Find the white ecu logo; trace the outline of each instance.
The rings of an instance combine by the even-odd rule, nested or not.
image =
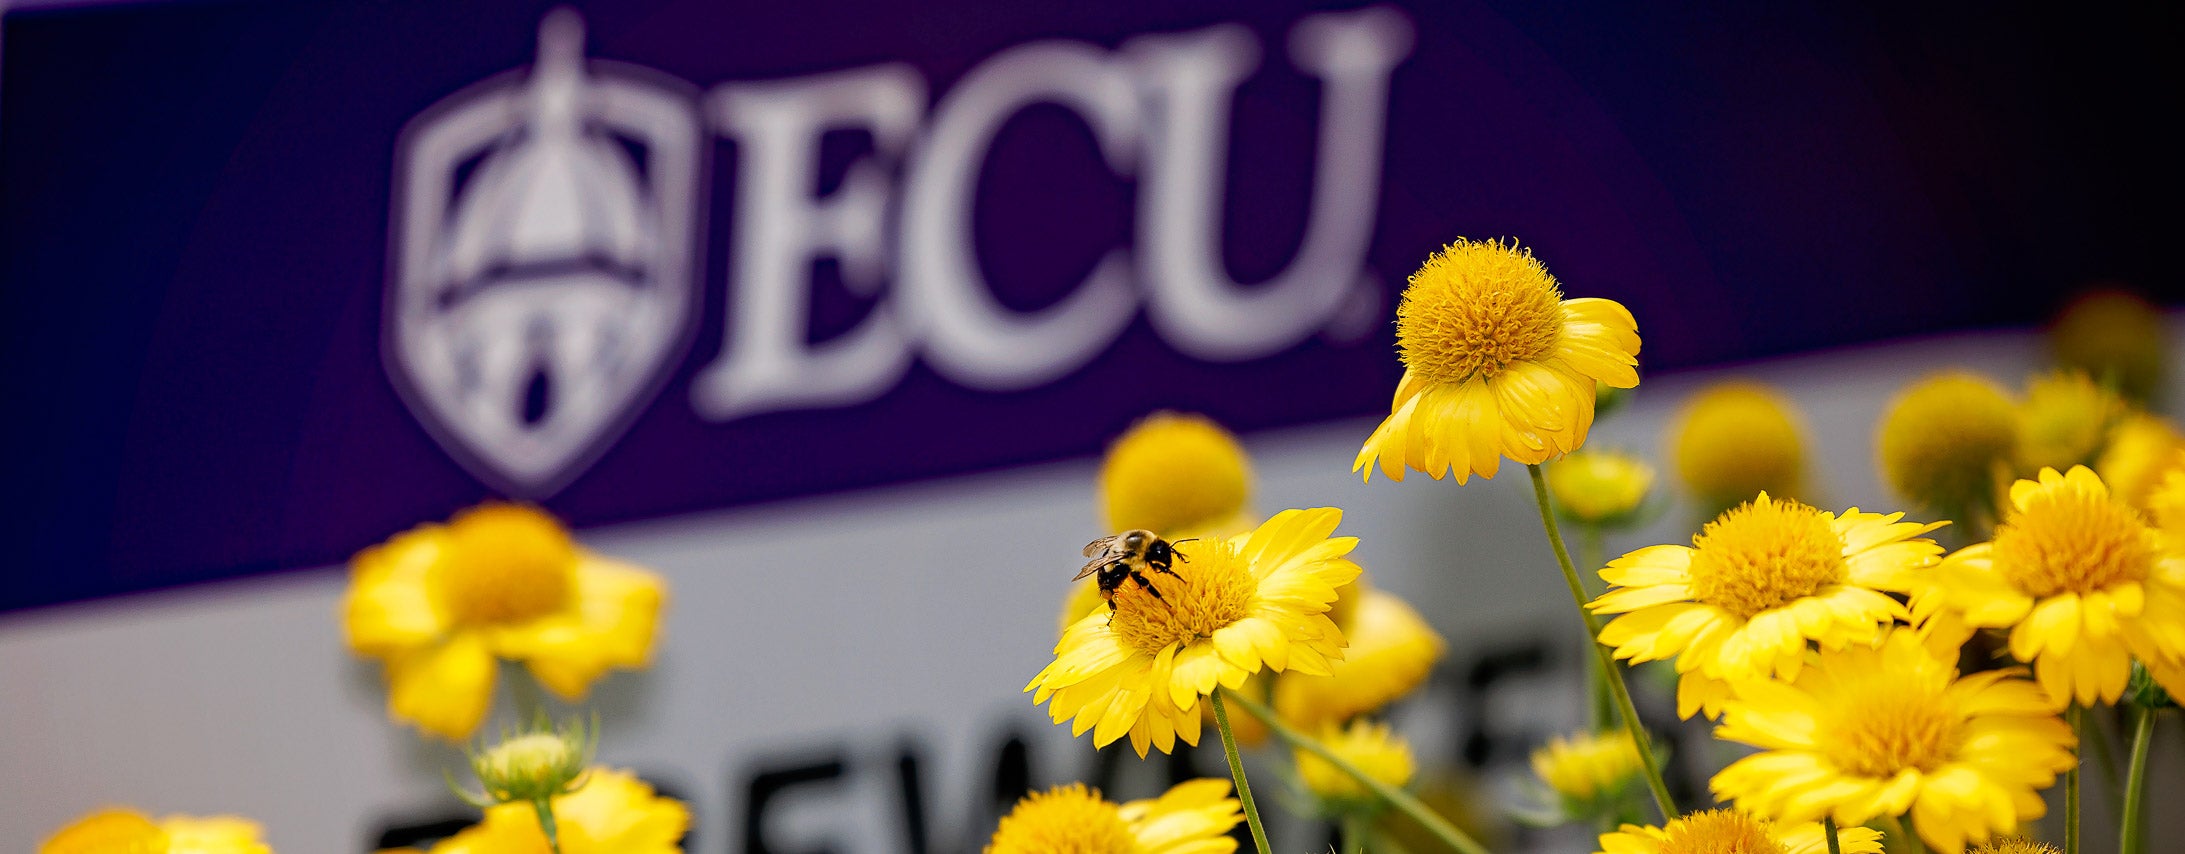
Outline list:
[[[642,411],[689,346],[702,246],[706,154],[716,134],[737,144],[724,336],[718,356],[694,375],[689,401],[699,416],[717,422],[778,410],[847,407],[885,395],[916,358],[961,386],[997,393],[1047,384],[1098,358],[1142,310],[1166,344],[1199,360],[1238,363],[1281,352],[1316,334],[1355,339],[1382,317],[1387,298],[1365,262],[1378,204],[1390,73],[1410,51],[1410,26],[1398,11],[1379,8],[1305,16],[1288,33],[1289,63],[1319,82],[1319,119],[1305,230],[1286,267],[1263,282],[1236,282],[1224,266],[1223,202],[1235,91],[1260,66],[1259,40],[1240,24],[1136,37],[1112,50],[1079,41],[1032,41],[988,57],[933,103],[917,70],[896,62],[780,80],[720,83],[704,94],[655,71],[583,57],[582,22],[567,8],[546,16],[536,64],[452,94],[409,123],[398,146],[385,361],[406,402],[444,447],[485,481],[515,496],[545,498],[579,475]],[[997,301],[972,243],[974,191],[991,142],[1011,117],[1035,104],[1061,105],[1086,123],[1106,168],[1137,185],[1130,245],[1112,248],[1066,297],[1023,312]],[[846,284],[875,299],[857,326],[821,341],[809,340],[813,264],[837,261]],[[869,133],[874,144],[831,192],[818,192],[821,137],[836,130]]]

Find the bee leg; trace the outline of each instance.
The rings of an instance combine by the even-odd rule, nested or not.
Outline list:
[[[1142,574],[1133,572],[1131,577],[1136,581],[1156,599],[1164,599],[1159,590]]]

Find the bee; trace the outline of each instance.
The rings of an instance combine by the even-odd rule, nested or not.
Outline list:
[[[1193,538],[1171,542],[1148,530],[1134,529],[1090,542],[1082,551],[1083,556],[1091,558],[1072,580],[1082,579],[1097,573],[1098,586],[1112,613],[1115,607],[1115,595],[1127,580],[1134,580],[1157,599],[1163,598],[1160,592],[1145,575],[1147,570],[1176,576],[1171,567],[1174,560],[1188,561],[1188,557],[1173,547],[1181,543],[1192,542]]]

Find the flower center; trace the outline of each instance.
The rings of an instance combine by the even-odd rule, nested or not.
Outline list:
[[[1689,814],[1670,823],[1664,830],[1666,837],[1660,845],[1659,854],[1784,854],[1785,848],[1778,842],[1769,826],[1748,814],[1732,810],[1709,810]]]
[[[1838,767],[1855,775],[1887,779],[1909,768],[1931,773],[1956,753],[1961,737],[1961,716],[1943,704],[1940,697],[1900,680],[1887,680],[1866,685],[1838,707],[1840,714],[1823,742],[1826,755]]]
[[[1119,808],[1079,782],[1028,795],[1000,823],[984,854],[1135,854],[1139,849],[1135,836],[1120,814]]]
[[[164,854],[170,845],[167,833],[143,815],[128,810],[114,809],[92,815],[69,826],[48,840],[39,850],[45,854]]]
[[[1411,277],[1398,309],[1397,333],[1401,357],[1407,367],[1433,381],[1454,384],[1494,375],[1512,363],[1539,360],[1559,342],[1564,316],[1559,288],[1544,266],[1526,250],[1496,241],[1475,242],[1460,239],[1432,257]]]
[[[1997,530],[1993,543],[1994,566],[2016,587],[2037,599],[2065,592],[2090,593],[2121,582],[2145,580],[2156,558],[2145,524],[2134,510],[2100,495],[2069,488],[2047,488],[2034,493],[2021,512]]]
[[[1175,575],[1146,570],[1142,574],[1160,593],[1159,599],[1132,579],[1127,578],[1115,596],[1111,626],[1127,643],[1148,654],[1157,654],[1164,648],[1210,637],[1214,631],[1246,617],[1247,606],[1258,586],[1248,564],[1230,540],[1210,540],[1179,544],[1172,568]]]
[[[1845,578],[1844,543],[1832,525],[1829,515],[1796,501],[1771,499],[1764,493],[1753,501],[1728,511],[1710,523],[1693,539],[1696,550],[1688,571],[1693,598],[1720,607],[1744,619],[1813,594],[1828,585],[1839,583]]]
[[[455,621],[472,625],[520,623],[563,609],[570,597],[578,555],[574,542],[553,518],[531,507],[498,504],[478,507],[458,515],[448,526],[448,553],[434,569],[433,586],[439,603]]]

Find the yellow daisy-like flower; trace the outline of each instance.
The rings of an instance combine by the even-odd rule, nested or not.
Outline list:
[[[1680,714],[1688,717],[1721,697],[1703,680],[1734,681],[1770,674],[1793,677],[1805,661],[1808,640],[1830,647],[1876,640],[1888,624],[1911,617],[1902,605],[1880,591],[1907,589],[1911,570],[1933,564],[1942,548],[1921,536],[1942,524],[1903,522],[1901,513],[1883,515],[1850,509],[1839,515],[1764,494],[1719,516],[1694,537],[1693,546],[1660,545],[1625,554],[1600,572],[1615,587],[1588,605],[1595,612],[1623,614],[1604,626],[1599,637],[1620,659],[1641,662],[1677,657],[1676,669],[1687,677],[1680,686]]]
[[[660,578],[647,570],[586,552],[553,518],[530,506],[490,503],[464,512],[445,525],[423,525],[359,553],[351,563],[351,583],[341,605],[346,639],[353,654],[385,661],[391,716],[453,741],[469,738],[485,715],[493,697],[498,658],[524,662],[542,685],[567,701],[581,701],[592,683],[611,668],[641,668],[649,664],[666,589]]]
[[[2107,384],[2113,384],[2134,400],[2146,402],[2159,391],[2169,361],[2166,322],[2163,312],[2135,293],[2117,289],[2104,289],[2081,295],[2061,312],[2049,332],[2049,342],[2058,363],[2083,370]]]
[[[1996,840],[1971,849],[1971,854],[2063,854],[2060,850],[2053,845],[2016,837]]]
[[[2016,450],[2018,417],[2015,404],[2004,391],[1986,378],[1962,371],[1950,371],[1929,376],[1900,392],[1885,412],[1878,431],[1877,452],[1885,480],[1901,496],[1925,507],[1956,513],[1989,506],[1999,478],[2008,471]]]
[[[1682,485],[1712,514],[1763,492],[1792,497],[1805,496],[1808,438],[1804,417],[1787,397],[1771,385],[1748,381],[1728,381],[1709,386],[1687,400],[1670,429],[1670,456]]]
[[[1230,781],[1203,777],[1178,784],[1159,797],[1118,804],[1103,799],[1099,792],[1076,782],[1026,796],[1002,819],[983,854],[1228,854],[1238,847],[1228,832],[1244,819],[1239,802],[1230,796]]]
[[[658,795],[652,787],[628,771],[595,767],[587,772],[583,787],[551,800],[561,854],[682,854],[681,840],[691,825],[691,812],[682,802]],[[430,854],[546,854],[550,851],[534,807],[528,803],[505,803],[488,808],[482,821],[435,845]]]
[[[1249,506],[1252,493],[1252,470],[1249,458],[1233,434],[1203,415],[1158,412],[1138,422],[1113,444],[1104,459],[1099,478],[1106,531],[1149,529],[1173,540],[1203,534],[1227,535],[1250,529]]]
[[[1892,631],[1879,646],[1855,645],[1820,652],[1817,662],[1790,681],[1763,679],[1738,682],[1716,737],[1760,747],[1763,751],[1730,764],[1709,783],[1714,795],[1754,814],[1782,821],[1814,821],[1831,815],[1840,827],[1855,827],[1875,818],[1910,813],[1921,838],[1938,851],[1960,852],[1968,841],[1981,841],[2044,813],[2039,792],[2075,763],[2073,736],[2038,686],[2007,669],[1960,677],[1953,663],[1933,655],[1912,631]]]
[[[2101,387],[2082,371],[2056,371],[2033,378],[2028,384],[2025,398],[2019,406],[2016,454],[2019,471],[2033,472],[2045,467],[2061,468],[2094,462],[2116,420],[2125,414],[2125,406],[2115,393]]]
[[[1095,746],[1104,746],[1127,734],[1140,757],[1152,746],[1169,753],[1178,737],[1196,746],[1200,732],[1199,700],[1218,685],[1234,689],[1263,667],[1324,676],[1343,654],[1344,635],[1326,615],[1338,587],[1358,577],[1360,567],[1344,558],[1356,545],[1356,537],[1329,537],[1343,515],[1334,507],[1280,512],[1246,535],[1179,543],[1172,574],[1149,574],[1159,596],[1132,582],[1117,590],[1114,612],[1089,614],[1066,630],[1055,649],[1056,658],[1024,690],[1036,692],[1034,702],[1048,702],[1052,721],[1073,720],[1073,736],[1092,729]]]
[[[2167,418],[2138,411],[2126,416],[2113,427],[2105,447],[2095,463],[2095,471],[2110,488],[2114,497],[2138,509],[2147,510],[2156,490],[2168,473],[2181,468],[2180,450],[2185,450],[2185,436]]]
[[[1339,602],[1354,601],[1347,613],[1341,608],[1330,612],[1348,644],[1341,660],[1332,662],[1328,676],[1294,673],[1276,681],[1272,708],[1285,720],[1308,731],[1374,712],[1411,693],[1426,680],[1447,647],[1442,637],[1401,597],[1365,585],[1361,578],[1355,595],[1346,594]]]
[[[1387,724],[1357,720],[1341,730],[1332,725],[1320,729],[1318,741],[1333,753],[1377,782],[1400,789],[1409,783],[1415,770],[1414,758],[1407,742],[1393,733]],[[1300,749],[1294,752],[1296,771],[1308,790],[1326,801],[1355,804],[1378,801],[1378,796],[1350,774],[1314,753]]]
[[[38,847],[39,854],[271,854],[271,848],[262,841],[262,830],[257,823],[235,816],[194,817],[174,814],[155,821],[141,813],[127,808],[108,808],[89,814],[54,833]]]
[[[1536,464],[1580,448],[1594,418],[1597,382],[1624,389],[1637,385],[1636,357],[1641,345],[1632,314],[1616,301],[1593,298],[1563,300],[1557,282],[1531,254],[1511,242],[1458,240],[1430,258],[1410,279],[1398,309],[1397,336],[1405,373],[1395,393],[1391,414],[1364,444],[1353,465],[1369,480],[1373,463],[1390,479],[1401,481],[1407,467],[1439,479],[1453,469],[1460,484],[1474,474],[1493,478],[1503,456],[1522,464]]]
[[[1636,781],[1644,766],[1629,731],[1617,730],[1595,733],[1581,733],[1569,738],[1557,736],[1531,754],[1530,763],[1535,775],[1555,793],[1568,801],[1587,803],[1614,795]]]
[[[2056,704],[2113,702],[2125,691],[2132,659],[2185,655],[2185,558],[2165,551],[2159,535],[2132,508],[2111,499],[2107,488],[2092,471],[2080,465],[2063,474],[2044,468],[2036,480],[2019,480],[2009,489],[2012,511],[1990,541],[1953,552],[1914,594],[1913,608],[1923,619],[1946,609],[1970,627],[2009,628],[2011,655],[2034,666],[2035,676]]]
[[[1571,454],[1544,473],[1556,510],[1569,518],[1588,524],[1607,525],[1628,519],[1642,506],[1653,484],[1655,476],[1654,468],[1634,455],[1617,451],[1588,450]]]
[[[1824,854],[1828,851],[1824,827],[1817,822],[1777,824],[1738,811],[1717,809],[1690,813],[1669,822],[1665,827],[1626,825],[1599,838],[1600,854]],[[1839,828],[1838,841],[1842,854],[1882,854],[1881,832],[1867,827]]]

